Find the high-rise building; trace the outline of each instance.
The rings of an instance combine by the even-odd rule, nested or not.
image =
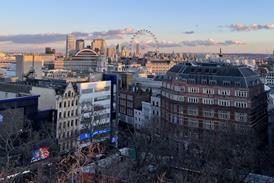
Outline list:
[[[85,48],[85,44],[83,39],[80,39],[76,40],[76,50],[79,51],[84,49]]]
[[[136,45],[136,49],[135,56],[138,56],[136,57],[140,56],[140,46],[138,42]]]
[[[107,48],[107,50],[106,54],[109,59],[110,57],[112,61],[113,60],[115,56],[115,48]]]
[[[106,44],[104,39],[94,39],[91,44],[92,49],[97,53],[103,55],[107,52],[105,50],[106,48]]]
[[[115,50],[116,48],[116,55],[119,56],[120,54],[120,46],[121,45],[117,44]]]
[[[231,129],[236,132],[243,132],[240,130],[250,131],[254,131],[263,136],[266,134],[267,117],[267,95],[264,89],[264,85],[257,74],[249,68],[245,66],[238,66],[226,64],[208,63],[197,63],[193,64],[178,64],[169,70],[166,75],[162,85],[161,102],[161,119],[166,128],[173,130],[175,134],[183,139],[189,139],[202,140],[205,135],[211,132],[219,132],[226,131]]]
[[[75,36],[71,34],[69,34],[68,36],[67,34],[66,41],[66,58],[69,58],[70,54],[72,54],[76,49],[76,45]]]

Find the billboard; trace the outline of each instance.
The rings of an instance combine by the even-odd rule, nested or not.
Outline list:
[[[40,147],[40,148],[33,151],[32,154],[31,163],[46,159],[49,157],[49,152],[48,148],[44,147]]]
[[[89,133],[81,134],[80,136],[80,140],[83,140],[94,137],[94,136],[108,133],[111,131],[110,128],[105,128],[107,129],[97,130],[95,131],[90,133],[89,135]]]

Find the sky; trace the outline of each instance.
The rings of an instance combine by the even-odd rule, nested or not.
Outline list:
[[[228,53],[271,53],[274,48],[274,0],[231,0],[227,1],[219,0],[102,0],[46,0],[42,1],[38,0],[11,0],[7,1],[2,1],[0,15],[1,19],[0,28],[0,51],[22,51],[26,52],[39,51],[43,50],[47,45],[55,48],[59,51],[63,51],[65,47],[65,35],[72,32],[79,38],[83,38],[89,41],[95,38],[105,38],[108,46],[118,44],[127,44],[135,32],[141,29],[146,29],[152,32],[156,36],[159,43],[160,51],[193,52],[218,52],[219,48]],[[142,41],[142,35],[139,39]]]

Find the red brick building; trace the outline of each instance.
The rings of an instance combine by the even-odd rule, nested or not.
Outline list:
[[[264,134],[267,123],[267,96],[264,90],[264,86],[260,80],[259,76],[252,70],[244,66],[235,66],[227,64],[207,63],[192,64],[189,63],[185,64],[178,64],[169,70],[162,84],[161,103],[161,116],[165,129],[170,128],[177,129],[179,125],[183,130],[175,132],[187,138],[191,136],[195,138],[200,138],[203,132],[212,131],[221,131],[229,128],[235,131],[254,129],[261,134]],[[193,130],[190,135],[189,129]]]

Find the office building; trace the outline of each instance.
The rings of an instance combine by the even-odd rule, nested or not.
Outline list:
[[[85,43],[83,39],[80,39],[76,40],[76,50],[79,51],[84,49],[85,47]]]
[[[71,54],[73,54],[75,52],[76,48],[76,43],[75,36],[71,34],[70,34],[66,36],[66,52],[65,54],[66,58],[69,58]]]
[[[93,142],[100,142],[110,140],[111,132],[111,81],[98,81],[96,82],[90,82],[78,83],[78,88],[80,96],[81,116],[81,127],[80,138],[81,148],[89,145]]]
[[[106,49],[105,51],[106,47],[106,43],[104,39],[94,39],[91,44],[92,51],[93,49],[97,54],[102,55],[106,54]]]

